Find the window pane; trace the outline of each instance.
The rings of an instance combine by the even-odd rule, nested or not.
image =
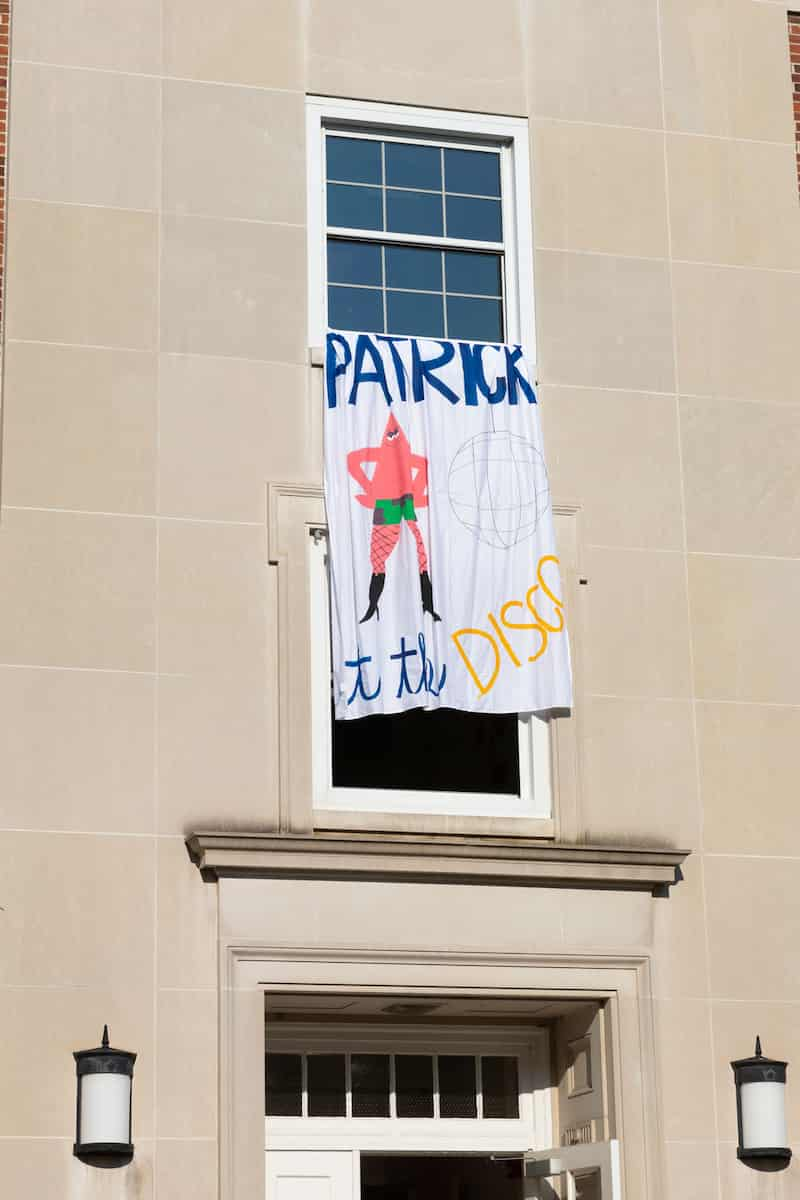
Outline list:
[[[500,165],[499,154],[490,152],[445,149],[445,183],[447,192],[458,192],[473,195],[499,197],[501,193],[500,188]]]
[[[328,136],[326,140],[327,154],[327,179],[334,180],[381,184],[381,142],[370,140]]]
[[[265,1111],[267,1116],[302,1116],[302,1071],[301,1056],[297,1054],[274,1054],[270,1053],[265,1056],[265,1086],[266,1098]]]
[[[441,251],[437,250],[409,247],[387,246],[385,251],[386,259],[386,283],[388,287],[442,291]]]
[[[517,1119],[519,1115],[517,1060],[514,1056],[487,1056],[482,1058],[482,1078],[483,1118]]]
[[[447,236],[487,242],[502,242],[502,223],[500,201],[488,200],[448,195],[446,199],[447,209]]]
[[[432,337],[444,337],[443,300],[442,296],[428,293],[396,292],[388,291],[387,296],[387,332],[394,334],[402,334]]]
[[[345,1080],[345,1056],[334,1054],[308,1055],[307,1062],[308,1113],[311,1116],[346,1116]]]
[[[389,1093],[390,1089],[390,1055],[352,1054],[351,1059],[352,1117],[388,1117],[390,1113]]]
[[[441,171],[441,154],[439,148],[386,142],[386,183],[390,185],[423,189],[442,190]]]
[[[448,324],[448,336],[453,339],[498,342],[503,341],[502,318],[502,306],[500,301],[468,298],[457,296],[448,296],[447,302]]]
[[[383,332],[383,311],[382,292],[371,289],[333,285],[328,288],[328,324],[330,328],[366,332]]]
[[[452,1118],[475,1118],[477,1114],[475,1059],[471,1056],[438,1056],[439,1079],[440,1116]]]
[[[381,287],[382,283],[381,250],[380,246],[373,243],[328,239],[327,248],[328,282],[351,283]]]
[[[397,1116],[419,1118],[432,1117],[434,1113],[433,1096],[433,1061],[430,1056],[418,1055],[397,1055],[395,1059]]]
[[[380,189],[342,184],[327,184],[327,218],[329,226],[369,229],[382,229],[382,194]]]
[[[429,193],[399,191],[387,188],[387,229],[396,232],[440,236],[443,231],[442,208],[442,196]]]
[[[445,259],[446,287],[448,292],[454,292],[499,297],[501,293],[501,260],[500,255],[456,251],[446,252]]]
[[[336,721],[331,714],[333,784],[337,787],[353,787],[518,795],[520,790],[517,716],[478,714],[443,708],[429,712],[419,709],[391,715],[368,717],[354,721]]]

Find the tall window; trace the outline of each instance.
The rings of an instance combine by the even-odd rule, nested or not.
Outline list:
[[[525,121],[336,101],[309,101],[309,241],[311,346],[322,344],[326,328],[496,343],[524,341],[528,354],[533,352],[533,310],[527,132]],[[544,722],[439,709],[335,723],[329,716],[329,646],[314,647],[316,807],[550,819],[549,744]],[[313,628],[325,628],[327,604],[324,538],[311,547]]]

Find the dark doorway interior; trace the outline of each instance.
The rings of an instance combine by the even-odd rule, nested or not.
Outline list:
[[[493,1160],[487,1157],[459,1156],[407,1156],[361,1155],[361,1200],[522,1200],[522,1160]]]

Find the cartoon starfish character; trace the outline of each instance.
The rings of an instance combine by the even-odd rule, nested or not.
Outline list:
[[[434,610],[432,588],[425,545],[417,523],[415,507],[427,507],[428,462],[425,457],[413,453],[405,434],[393,414],[389,417],[380,446],[353,450],[347,457],[347,470],[362,490],[354,499],[374,512],[370,546],[371,575],[368,607],[360,623],[364,623],[378,613],[379,600],[384,588],[386,562],[399,541],[404,520],[413,535],[416,543],[423,611],[429,613],[435,622],[441,619]],[[365,473],[364,464],[375,463],[375,469],[371,477]]]

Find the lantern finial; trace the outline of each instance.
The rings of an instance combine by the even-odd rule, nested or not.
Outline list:
[[[109,1044],[109,1040],[108,1027],[105,1023],[104,1027],[102,1039],[102,1044],[101,1042],[103,1048],[108,1048]],[[760,1053],[760,1049],[757,1049],[757,1053],[761,1054]]]
[[[756,1039],[755,1048],[755,1057],[762,1057],[762,1052],[760,1040],[760,1036],[757,1035]]]

